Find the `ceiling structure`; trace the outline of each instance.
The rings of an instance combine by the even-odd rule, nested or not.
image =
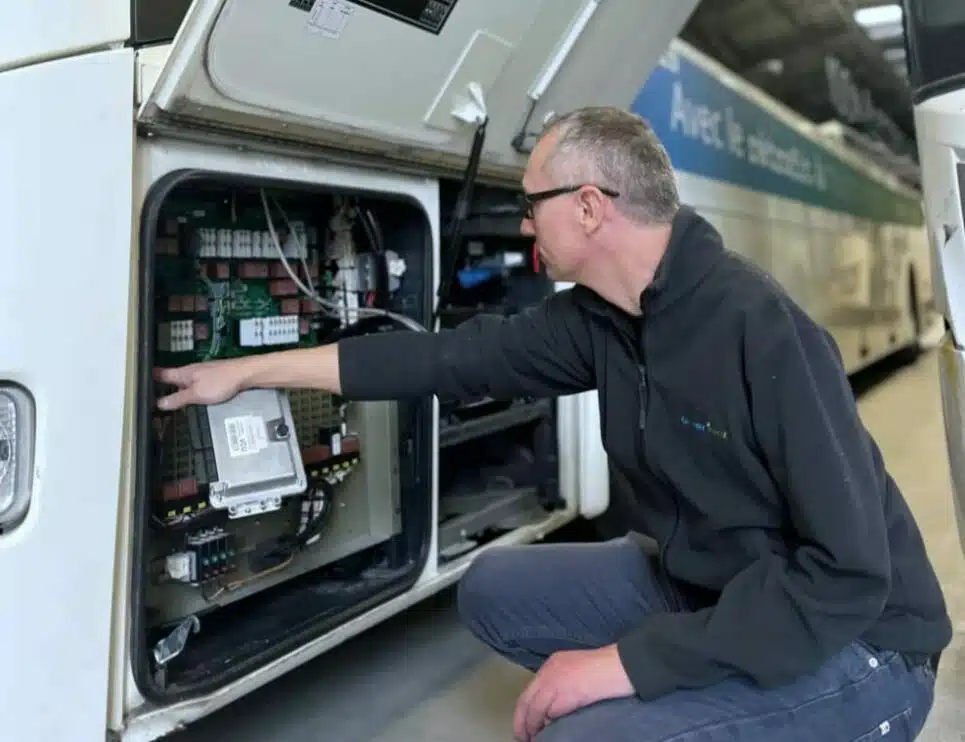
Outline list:
[[[702,0],[680,37],[815,123],[838,120],[867,137],[869,147],[887,148],[904,161],[910,178],[916,156],[911,93],[906,69],[901,6],[884,0]]]

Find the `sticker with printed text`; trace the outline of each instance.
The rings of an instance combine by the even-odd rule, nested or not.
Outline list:
[[[318,0],[311,10],[308,21],[308,28],[313,32],[332,39],[338,39],[344,31],[349,18],[354,12],[354,7],[343,0]]]
[[[229,418],[225,420],[225,426],[229,455],[233,458],[256,454],[267,447],[268,443],[267,431],[264,421],[261,417],[250,415]]]

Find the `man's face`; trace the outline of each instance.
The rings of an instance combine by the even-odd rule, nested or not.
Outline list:
[[[577,193],[564,193],[532,204],[528,215],[524,214],[520,231],[525,235],[534,237],[539,253],[541,262],[545,264],[547,273],[553,280],[578,282],[586,259],[590,251],[585,228],[580,217],[581,212]],[[524,194],[532,195],[570,184],[554,182],[545,165],[555,143],[555,135],[550,133],[539,141],[531,154],[522,182]]]

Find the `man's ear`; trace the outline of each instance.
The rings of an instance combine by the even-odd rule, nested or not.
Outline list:
[[[596,231],[602,223],[606,206],[606,201],[596,189],[587,187],[580,190],[577,195],[577,200],[581,225],[587,235]]]

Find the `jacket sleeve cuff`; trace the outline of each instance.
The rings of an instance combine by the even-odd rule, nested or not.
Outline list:
[[[338,342],[339,382],[343,399],[354,401],[392,400],[424,396],[435,392],[437,371],[438,337],[434,332],[390,331],[346,338]]]
[[[624,636],[617,643],[617,652],[626,673],[638,697],[645,701],[651,701],[680,689],[699,687],[723,679],[727,674],[709,669],[707,661],[701,662],[700,657],[680,648],[674,648],[674,642],[667,639],[661,629],[682,618],[681,614],[659,613],[649,616],[640,626]],[[684,634],[679,634],[677,640],[689,638]],[[692,620],[699,617],[690,613],[687,617]]]
[[[644,701],[651,701],[673,690],[665,683],[666,679],[657,667],[652,666],[643,650],[642,643],[633,633],[618,641],[617,650],[620,660],[637,696]]]

